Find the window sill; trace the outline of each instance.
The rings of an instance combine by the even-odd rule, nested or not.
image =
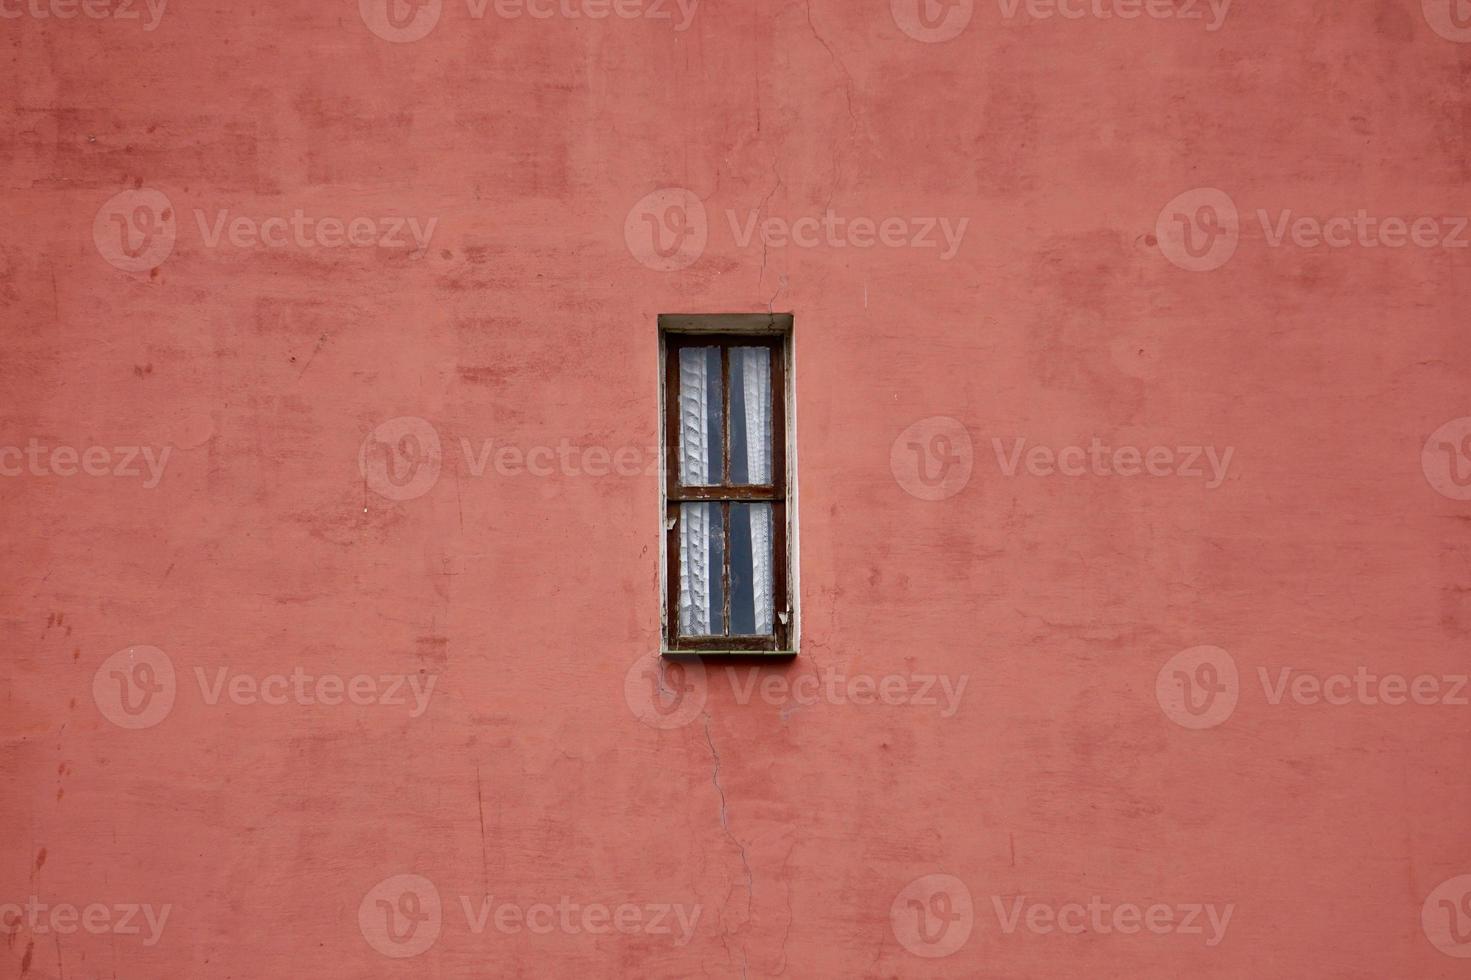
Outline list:
[[[747,657],[786,659],[798,657],[798,650],[701,650],[697,649],[675,650],[661,648],[661,656],[670,659],[697,658],[749,658]]]

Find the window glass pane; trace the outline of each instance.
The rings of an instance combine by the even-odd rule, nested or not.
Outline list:
[[[731,526],[731,634],[736,635],[771,635],[773,631],[773,512],[771,503],[732,503],[730,516]]]
[[[688,486],[723,484],[723,446],[721,440],[722,407],[721,356],[719,347],[680,348],[678,409],[679,441],[679,475],[681,484]]]
[[[717,636],[725,634],[724,613],[724,528],[722,503],[681,503],[680,524],[680,566],[679,633],[685,636]]]
[[[766,485],[772,483],[772,420],[771,351],[763,347],[735,347],[730,350],[729,360],[731,409],[730,414],[730,457],[731,483],[738,485]]]

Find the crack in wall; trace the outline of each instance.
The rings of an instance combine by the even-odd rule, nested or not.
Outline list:
[[[754,891],[754,876],[746,848],[734,834],[731,829],[729,820],[727,798],[719,778],[722,765],[719,753],[714,744],[710,726],[710,717],[707,711],[703,716],[703,727],[706,741],[712,756],[712,766],[711,781],[718,795],[720,823],[727,839],[737,848],[745,874],[745,886],[747,894],[746,921],[750,922]],[[743,979],[747,974],[747,954],[743,945],[741,951]],[[722,942],[726,944],[728,955],[729,947],[724,938],[729,935],[728,930],[722,937]],[[726,904],[729,905],[729,891]]]
[[[805,10],[808,27],[812,35],[824,49],[835,66],[845,78],[844,92],[850,123],[849,130],[845,140],[851,140],[857,127],[858,121],[853,102],[854,81],[851,73],[826,39],[819,33],[813,20],[811,0],[806,0]],[[833,176],[824,210],[829,209],[838,183],[842,174],[842,143],[834,149],[833,160]]]

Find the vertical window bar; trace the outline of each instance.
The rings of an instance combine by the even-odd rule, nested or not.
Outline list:
[[[731,569],[730,504],[727,500],[721,504],[722,510],[722,518],[723,546],[722,550],[723,566],[722,600],[723,606],[723,636],[731,636]]]
[[[723,456],[722,483],[728,483],[731,478],[730,460],[731,430],[730,414],[731,398],[729,371],[730,346],[723,342],[720,346],[720,371],[722,400],[721,409],[722,413],[721,438]],[[723,520],[723,544],[722,554],[724,567],[722,576],[723,632],[725,636],[731,636],[731,552],[730,529],[730,506],[727,501],[721,504]]]
[[[791,613],[788,591],[787,565],[785,559],[787,551],[787,508],[785,499],[771,502],[773,547],[772,632],[781,648],[786,648],[790,627]]]
[[[671,501],[666,508],[666,546],[668,557],[666,572],[667,620],[666,627],[669,649],[677,647],[680,634],[680,578],[681,574],[680,553],[680,536],[682,532],[679,519],[679,504]]]
[[[771,369],[772,465],[771,484],[779,497],[784,499],[787,493],[787,438],[788,434],[786,422],[786,380],[784,348],[778,341],[770,347]]]
[[[666,501],[667,605],[665,615],[669,649],[677,648],[680,635],[680,580],[681,572],[680,537],[682,533],[679,505],[673,496],[679,483],[679,362],[681,345],[672,338],[665,337],[665,445],[664,460]]]
[[[729,373],[729,358],[730,348],[727,343],[720,343],[720,367],[722,402],[721,406],[722,416],[721,423],[722,441],[722,484],[729,484],[731,480],[730,458],[731,430],[730,410],[731,396]]]
[[[679,397],[680,383],[679,366],[681,345],[666,337],[665,385],[666,389],[665,416],[665,452],[664,459],[666,494],[672,500],[676,489],[681,483],[679,469]]]

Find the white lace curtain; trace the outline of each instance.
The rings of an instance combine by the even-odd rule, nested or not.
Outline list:
[[[680,632],[685,635],[712,635],[729,627],[721,621],[723,599],[720,570],[712,568],[711,531],[719,529],[717,504],[686,504],[681,507],[681,548],[679,604]],[[714,456],[721,448],[710,436],[712,425],[718,433],[719,399],[711,399],[712,383],[719,393],[718,378],[712,378],[708,349],[683,348],[680,352],[679,378],[680,478],[685,485],[706,485],[711,481]],[[730,353],[733,373],[739,369],[744,409],[746,483],[759,485],[772,483],[771,380],[770,352],[767,348],[733,348]],[[758,502],[749,506],[755,633],[770,634],[773,630],[772,505]]]
[[[739,360],[743,382],[747,473],[750,484],[763,485],[772,483],[771,420],[771,352],[765,348],[737,348],[732,351],[732,361]],[[749,506],[755,631],[762,635],[771,633],[773,602],[771,505],[758,503]]]
[[[711,504],[681,504],[681,545],[679,610],[680,632],[684,635],[710,635],[723,597],[712,587],[710,559]],[[708,483],[713,449],[709,437],[712,412],[719,413],[719,406],[710,404],[709,362],[706,349],[683,348],[680,352],[679,378],[680,482],[685,485],[702,485]]]

